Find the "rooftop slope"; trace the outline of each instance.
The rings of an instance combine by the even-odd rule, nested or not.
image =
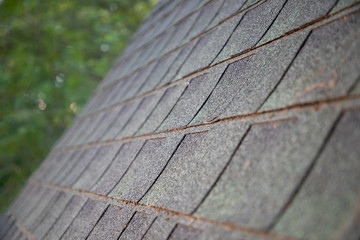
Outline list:
[[[65,133],[2,219],[0,238],[9,239],[296,239],[359,239],[360,233],[360,45],[360,3],[355,0],[225,0],[161,0],[157,5],[102,82],[80,115]]]

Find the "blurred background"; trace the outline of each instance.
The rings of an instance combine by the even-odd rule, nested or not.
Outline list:
[[[150,11],[156,0],[64,0],[60,1],[50,0],[43,1],[37,0],[0,0],[0,213],[4,212],[16,196],[26,180],[46,156],[55,142],[81,109],[127,43],[139,25]]]

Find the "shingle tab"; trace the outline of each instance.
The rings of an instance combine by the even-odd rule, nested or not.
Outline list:
[[[141,141],[137,141],[123,144],[116,157],[112,161],[104,173],[92,189],[94,191],[101,194],[108,194],[116,185],[126,171],[127,168],[129,167],[144,143]]]
[[[191,227],[186,226],[182,225],[176,225],[175,229],[169,237],[168,239],[173,240],[178,240],[193,239],[195,240],[199,238],[199,236],[201,233],[202,232],[198,230]]]
[[[125,228],[128,221],[131,216],[131,212],[126,209],[122,209],[118,207],[113,205],[109,205],[105,212],[92,231],[88,238],[90,240],[115,240],[119,238],[121,231]]]
[[[54,239],[60,239],[60,238],[64,233],[69,226],[71,226],[72,221],[76,216],[86,202],[86,198],[84,198],[77,196],[73,196],[70,201],[66,206],[64,210],[46,234],[43,239],[53,240]]]
[[[300,238],[313,239],[328,239],[332,236],[336,236],[337,231],[346,231],[347,226],[342,224],[351,219],[354,212],[354,205],[358,204],[359,198],[358,194],[360,179],[360,172],[358,171],[360,167],[360,151],[358,147],[360,140],[360,131],[359,127],[360,119],[360,111],[354,111],[352,112],[345,112],[331,134],[326,145],[319,155],[314,166],[304,184],[295,198],[292,204],[288,207],[278,223],[275,227],[274,231],[284,233],[288,235]],[[357,234],[360,233],[358,227]]]
[[[130,200],[135,202],[139,201],[155,181],[170,159],[180,141],[179,136],[178,138],[166,139],[158,139],[148,140],[144,145],[129,169],[109,195],[117,198]]]
[[[264,105],[261,110],[267,110],[282,107],[293,104],[314,101],[326,98],[344,96],[355,82],[360,74],[359,64],[360,60],[360,50],[356,42],[352,41],[359,36],[360,31],[355,27],[360,25],[360,14],[358,13],[339,21],[335,22],[313,32],[286,75],[277,88]]]
[[[234,126],[230,124],[230,126],[220,126],[212,131],[189,134],[185,137],[171,159],[168,165],[151,188],[141,201],[141,203],[159,206],[178,211],[189,213],[195,209],[202,199],[210,187],[214,182],[234,150],[239,139],[245,133],[246,127],[242,124]],[[218,148],[221,142],[223,147]]]
[[[241,225],[252,228],[265,229],[270,226],[291,195],[312,161],[325,138],[336,117],[332,111],[325,110],[319,114],[310,111],[303,118],[278,122],[253,125],[243,140],[218,182],[195,214],[200,216]],[[317,122],[323,122],[320,127]],[[308,126],[307,130],[304,126]]]
[[[151,224],[155,217],[150,215],[139,212],[135,212],[133,216],[124,231],[123,231],[118,239],[120,240],[125,239],[141,239],[141,238]]]
[[[93,201],[95,200],[88,199],[80,211],[60,239],[86,239],[95,225],[98,220],[102,215],[107,207],[105,203],[101,202]]]

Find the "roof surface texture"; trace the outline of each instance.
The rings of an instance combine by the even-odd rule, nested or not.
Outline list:
[[[359,239],[360,232],[360,3],[355,0],[163,0],[158,3],[99,86],[81,113],[67,130],[42,164],[29,180],[15,202],[0,219],[0,239],[241,239],[252,240],[275,239]]]

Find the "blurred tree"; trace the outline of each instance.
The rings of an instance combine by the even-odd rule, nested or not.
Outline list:
[[[115,58],[126,44],[129,38],[154,4],[156,0],[90,0],[82,1],[64,0],[60,1],[50,0],[45,1],[33,0],[0,0],[0,212],[4,211],[26,180],[48,153],[51,147],[62,132],[71,122],[110,67]]]

